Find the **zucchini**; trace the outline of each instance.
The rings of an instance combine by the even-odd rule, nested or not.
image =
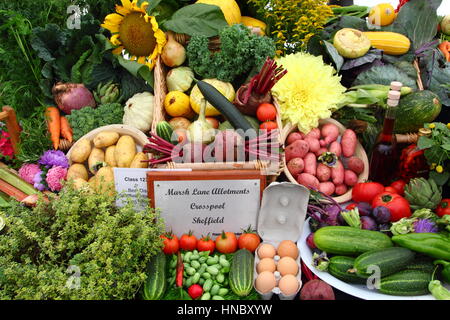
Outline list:
[[[335,256],[330,259],[328,267],[328,272],[332,275],[338,279],[343,281],[347,283],[361,283],[361,284],[366,282],[366,280],[358,276],[354,273],[347,272],[348,270],[353,268],[354,264],[355,258],[344,256]]]
[[[240,129],[244,131],[244,133],[249,130],[254,130],[252,126],[238,109],[222,94],[215,88],[211,85],[203,81],[198,81],[197,85],[206,100],[220,112],[231,124],[235,129]]]
[[[253,254],[249,251],[245,249],[239,249],[234,255],[231,264],[229,275],[229,285],[232,291],[236,294],[241,297],[247,296],[252,291],[253,287],[254,258]]]
[[[373,231],[344,226],[329,226],[318,229],[314,234],[314,242],[319,249],[328,253],[340,255],[347,255],[352,256],[361,254],[365,252],[381,248],[388,248],[393,246],[393,243],[387,235],[377,231]]]
[[[379,291],[382,293],[390,295],[407,296],[424,295],[429,293],[428,286],[432,278],[432,274],[427,272],[411,270],[404,270],[397,273],[388,276],[381,279]]]
[[[359,277],[367,278],[374,274],[367,269],[371,266],[378,266],[380,269],[381,277],[384,277],[404,269],[413,261],[415,253],[410,250],[400,247],[392,247],[388,248],[378,249],[366,252],[356,258],[354,264],[354,270]]]
[[[144,283],[142,296],[144,300],[158,300],[162,298],[166,290],[167,286],[166,263],[167,265],[166,257],[163,252],[159,252],[151,258],[147,266],[146,274],[147,278]]]

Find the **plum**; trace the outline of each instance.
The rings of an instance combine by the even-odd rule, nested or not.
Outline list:
[[[362,216],[360,219],[361,223],[361,227],[362,229],[376,231],[378,228],[377,224],[374,219],[368,216]]]
[[[365,202],[359,202],[357,206],[360,216],[369,216],[372,212],[372,207],[369,203]]]
[[[377,206],[379,207],[375,207],[372,211],[372,216],[375,220],[376,222],[380,224],[384,224],[389,222],[391,218],[391,214],[389,209],[387,207],[381,206]]]

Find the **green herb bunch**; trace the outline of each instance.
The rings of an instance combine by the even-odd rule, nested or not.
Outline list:
[[[116,198],[106,195],[74,190],[71,186],[66,186],[58,196],[51,196],[50,202],[40,201],[35,208],[30,209],[14,204],[7,214],[1,214],[5,217],[6,226],[0,237],[0,299],[96,299],[134,299],[146,277],[145,271],[149,258],[161,250],[162,242],[160,236],[163,232],[163,225],[156,212],[148,206],[142,211],[136,211],[131,201],[123,208],[115,207]]]
[[[275,45],[272,39],[267,37],[262,37],[251,33],[248,28],[240,24],[236,24],[222,29],[219,35],[220,39],[220,51],[212,54],[208,48],[208,37],[201,35],[196,35],[192,36],[187,47],[187,56],[189,60],[189,65],[194,71],[197,74],[204,78],[216,78],[223,81],[230,82],[236,79],[238,76],[249,73],[252,69],[261,67],[267,57],[275,57]]]
[[[89,132],[99,127],[114,124],[120,124],[123,120],[124,110],[122,105],[118,103],[102,104],[96,108],[87,107],[77,110],[72,110],[71,114],[67,116],[67,118],[73,130],[73,137],[76,141]]]
[[[255,8],[258,14],[270,27],[270,33],[276,42],[277,50],[277,55],[293,53],[306,49],[307,44],[310,38],[319,34],[321,30],[333,13],[326,0],[247,0],[247,3]]]

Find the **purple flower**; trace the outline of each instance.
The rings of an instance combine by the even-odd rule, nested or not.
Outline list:
[[[34,188],[38,189],[40,191],[44,191],[46,188],[44,184],[42,183],[43,181],[42,173],[43,174],[42,170],[41,169],[40,171],[36,173],[33,179],[34,184]]]
[[[429,219],[418,219],[414,224],[414,232],[417,233],[434,233],[438,232],[438,229],[435,223]]]
[[[38,162],[42,165],[47,166],[45,167],[50,168],[54,166],[59,166],[63,168],[67,168],[69,167],[69,163],[67,158],[63,152],[58,150],[47,150],[41,157]]]

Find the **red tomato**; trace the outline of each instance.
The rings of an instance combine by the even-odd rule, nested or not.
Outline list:
[[[245,232],[241,234],[238,239],[238,243],[239,249],[246,249],[250,251],[250,252],[254,252],[260,243],[260,237],[255,233],[248,231],[243,231]]]
[[[209,235],[205,236],[207,237],[203,237],[197,241],[197,250],[200,251],[209,251],[210,254],[214,252],[215,248],[215,242],[211,239]]]
[[[260,129],[263,130],[269,130],[267,131],[273,130],[278,128],[277,123],[273,121],[265,121],[267,122],[263,122],[260,126]]]
[[[392,182],[390,186],[391,187],[397,190],[397,193],[402,196],[404,195],[404,188],[406,184],[405,181],[401,180],[397,180],[393,182]]]
[[[352,210],[356,207],[357,207],[358,204],[356,203],[352,203],[346,206],[346,210]]]
[[[450,199],[446,198],[448,199],[442,199],[436,210],[437,215],[441,217],[445,215],[450,215]]]
[[[177,237],[177,236],[170,232],[170,233],[165,234],[160,236],[164,241],[163,242],[164,246],[163,251],[165,254],[174,254],[178,252],[179,250],[179,241]]]
[[[385,187],[384,191],[387,192],[391,193],[398,194],[397,188],[396,190],[394,187],[390,186],[387,187]]]
[[[222,234],[217,237],[215,241],[217,251],[221,253],[232,253],[236,251],[238,246],[238,241],[235,234],[231,232],[224,232],[223,230]]]
[[[256,115],[258,119],[258,120],[262,122],[275,120],[276,118],[277,112],[276,108],[273,104],[267,103],[263,103],[257,108]]]
[[[180,248],[184,250],[191,251],[197,248],[197,239],[192,233],[190,230],[188,234],[183,234],[179,241]]]
[[[411,216],[411,211],[409,203],[406,199],[401,196],[397,194],[386,192],[382,192],[384,193],[379,194],[373,199],[372,203],[372,207],[374,208],[379,206],[383,206],[388,208],[391,213],[391,222],[395,222],[403,218]]]
[[[374,198],[379,194],[383,192],[384,192],[384,187],[382,184],[375,182],[361,182],[353,186],[352,191],[352,200],[356,202],[364,202],[371,203]]]

